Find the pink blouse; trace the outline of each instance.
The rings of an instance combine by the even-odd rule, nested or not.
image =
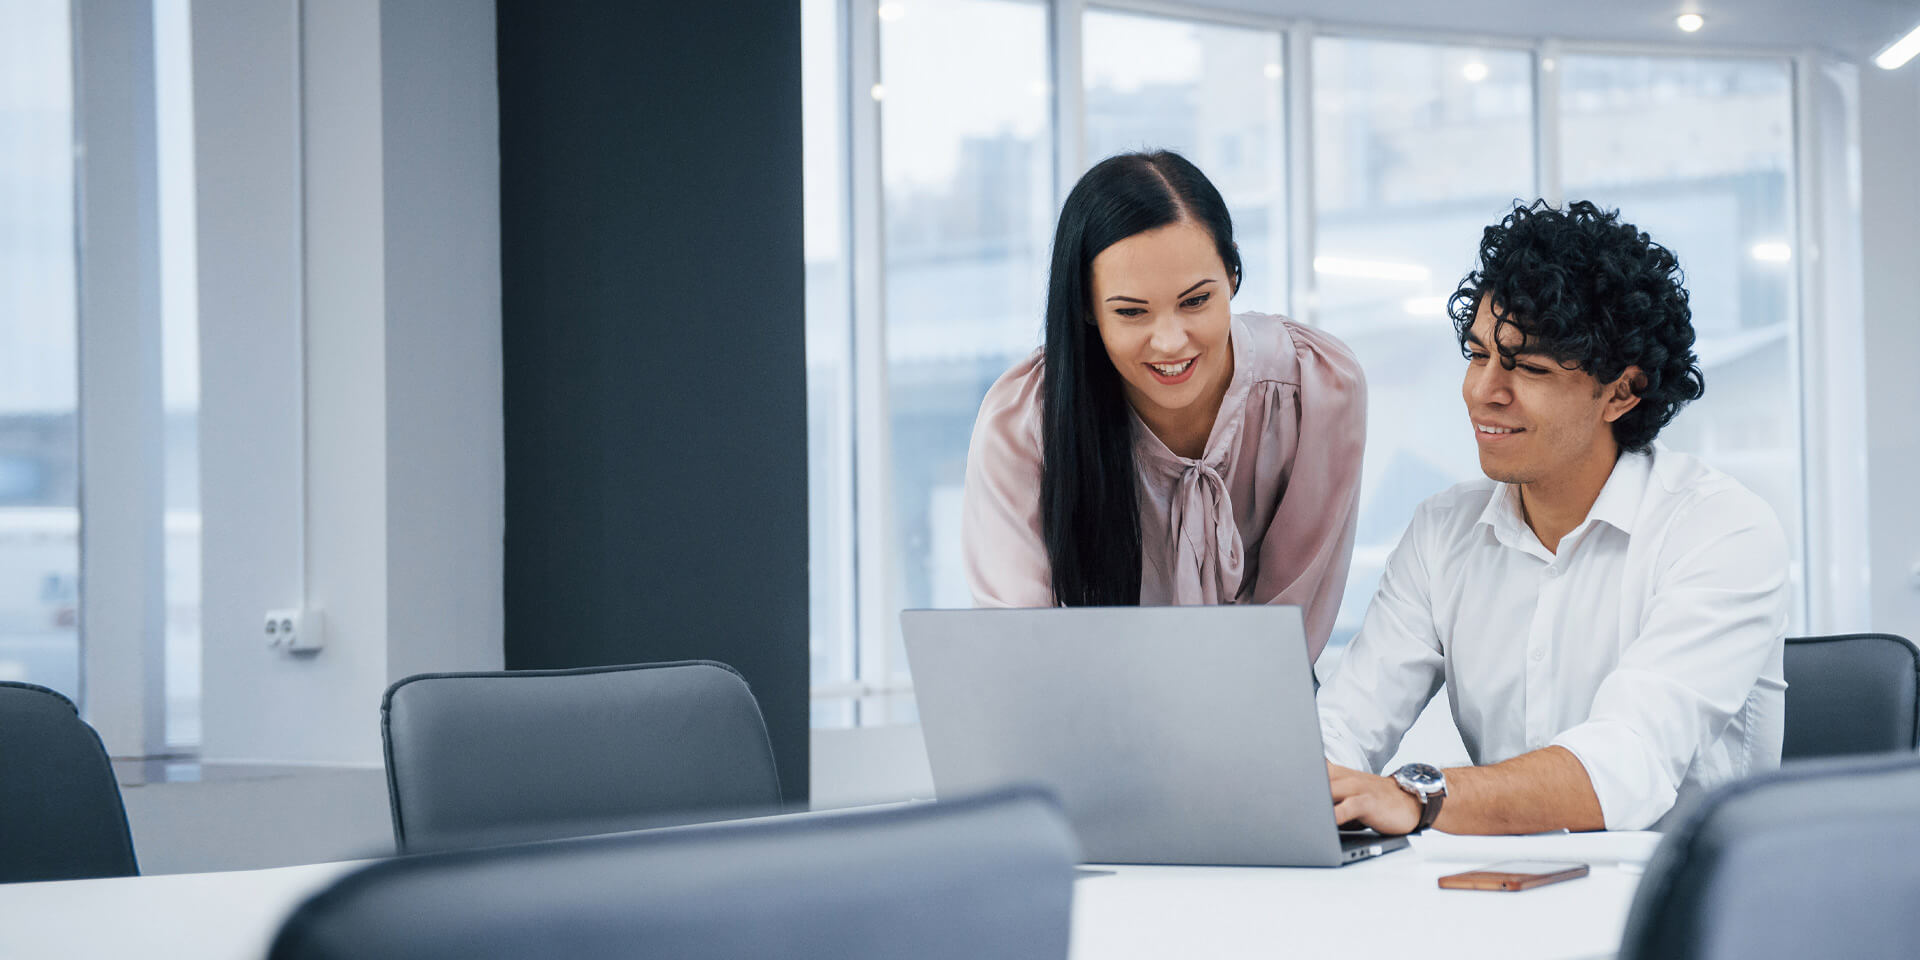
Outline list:
[[[1353,546],[1365,428],[1365,381],[1357,360],[1344,344],[1326,332],[1271,315],[1241,314],[1232,319],[1233,376],[1200,460],[1176,456],[1133,414],[1143,541],[1141,604],[1279,603],[1303,607],[1310,655],[1316,659],[1328,640],[1343,592]],[[1054,606],[1040,516],[1043,351],[1037,350],[1002,376],[987,392],[974,427],[969,450],[963,504],[962,546],[968,582],[977,606]]]

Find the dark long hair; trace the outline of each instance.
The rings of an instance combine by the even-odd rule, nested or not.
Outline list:
[[[1064,606],[1133,605],[1140,601],[1142,541],[1130,418],[1120,376],[1104,349],[1093,311],[1091,269],[1095,256],[1123,239],[1187,219],[1210,232],[1234,290],[1239,286],[1241,267],[1226,206],[1217,190],[1192,163],[1170,150],[1116,155],[1096,164],[1077,182],[1063,205],[1054,239],[1046,314],[1043,399],[1043,457],[1040,513],[1055,602]]]

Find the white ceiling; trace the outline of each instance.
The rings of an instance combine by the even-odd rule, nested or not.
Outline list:
[[[1217,8],[1304,19],[1331,24],[1488,36],[1559,39],[1673,47],[1730,47],[1801,51],[1809,48],[1862,63],[1920,23],[1920,0],[1564,0],[1186,0]],[[1676,15],[1694,11],[1706,17],[1706,27],[1694,34],[1684,34],[1675,27]]]

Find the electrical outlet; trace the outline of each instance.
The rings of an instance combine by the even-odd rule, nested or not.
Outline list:
[[[271,648],[289,653],[320,650],[324,642],[323,621],[319,608],[305,610],[290,608],[266,611],[264,622],[264,634],[267,645]]]

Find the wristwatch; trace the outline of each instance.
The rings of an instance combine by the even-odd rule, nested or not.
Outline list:
[[[1439,814],[1446,792],[1446,784],[1443,772],[1432,765],[1421,763],[1411,763],[1401,767],[1390,776],[1401,788],[1421,801],[1422,809],[1417,827],[1408,835],[1419,834],[1431,826]]]

